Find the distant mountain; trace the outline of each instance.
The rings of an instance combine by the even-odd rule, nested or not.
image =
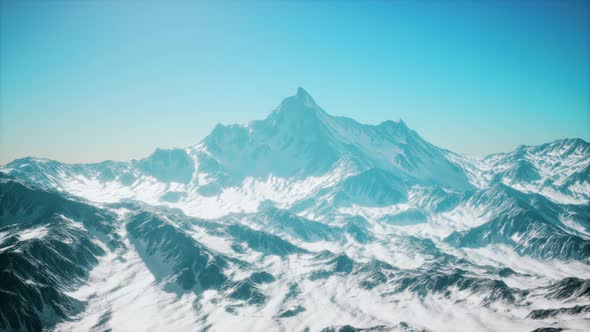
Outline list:
[[[471,157],[435,147],[401,121],[367,125],[348,118],[331,116],[301,87],[295,95],[287,98],[265,119],[242,125],[219,125],[196,145],[181,149],[159,149],[144,159],[121,162],[108,161],[91,164],[67,164],[45,159],[23,157],[0,168],[0,331],[146,331],[304,330],[309,331],[534,331],[546,328],[585,331],[590,317],[590,144],[580,139],[566,139],[483,157]]]
[[[373,168],[378,168],[394,173],[399,177],[412,182],[428,184],[441,184],[462,189],[471,188],[467,178],[461,169],[447,160],[442,150],[423,140],[416,132],[409,129],[403,121],[397,122],[387,121],[375,126],[361,124],[349,118],[331,116],[321,109],[304,89],[299,88],[297,94],[284,100],[265,120],[252,122],[245,126],[225,126],[219,125],[194,149],[216,160],[219,168],[240,179],[246,176],[262,177],[271,174],[282,177],[300,177],[319,176],[331,170],[340,162],[349,161],[361,171]]]
[[[590,143],[580,139],[564,139],[536,146],[521,146],[512,152],[491,155],[481,158],[466,158],[453,153],[447,153],[450,159],[464,166],[474,183],[478,183],[480,187],[496,183],[503,183],[525,192],[537,192],[544,195],[553,200],[566,203],[584,203],[590,201],[590,186],[589,182],[590,160]]]

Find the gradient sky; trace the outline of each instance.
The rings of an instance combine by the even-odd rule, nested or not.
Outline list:
[[[590,140],[590,8],[586,1],[484,1],[412,2],[399,1],[353,2],[231,2],[220,4],[201,2],[152,3],[124,1],[0,1],[0,164],[25,156],[45,157],[67,162],[87,162],[107,159],[122,160],[145,157],[157,147],[187,147],[200,141],[218,123],[242,123],[266,117],[283,98],[294,94],[298,86],[304,87],[327,112],[369,123],[401,119],[433,144],[459,152],[479,154],[513,150],[518,144],[537,144],[568,136]]]

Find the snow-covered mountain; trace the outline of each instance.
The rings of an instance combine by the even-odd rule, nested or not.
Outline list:
[[[265,119],[244,125],[219,125],[197,145],[182,149],[159,149],[143,160],[89,164],[67,164],[39,158],[22,158],[0,167],[0,331],[53,329],[59,331],[111,330],[116,331],[238,330],[319,331],[530,331],[542,328],[587,330],[590,313],[590,144],[580,139],[567,139],[479,158],[459,154],[431,145],[401,121],[367,125],[348,118],[331,116],[302,88],[286,99]]]
[[[590,175],[590,144],[580,138],[559,140],[537,146],[520,146],[512,152],[496,154],[479,158],[471,158],[448,152],[447,155],[450,159],[464,167],[472,183],[479,187],[485,187],[495,183],[503,183],[521,191],[532,193],[539,193],[557,202],[579,204],[588,202],[590,198],[590,189],[588,180]]]

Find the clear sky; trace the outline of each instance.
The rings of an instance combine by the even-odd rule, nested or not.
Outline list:
[[[568,136],[590,140],[590,8],[587,1],[437,1],[312,2],[192,2],[72,1],[2,1],[0,23],[0,164],[24,156],[46,157],[68,162],[141,159],[158,147],[187,147],[200,141],[218,123],[244,123],[265,117],[283,98],[294,94],[298,86],[304,87],[326,111],[368,123],[400,118],[433,144],[459,152],[479,154],[513,150],[518,144],[537,144]]]

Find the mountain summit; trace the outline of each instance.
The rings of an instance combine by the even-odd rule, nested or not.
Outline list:
[[[373,168],[380,168],[394,173],[405,181],[426,184],[437,184],[459,188],[469,188],[470,185],[464,173],[445,158],[442,150],[427,142],[403,123],[390,121],[376,126],[361,124],[350,118],[332,116],[325,112],[303,88],[299,88],[296,95],[286,98],[265,120],[252,122],[246,126],[233,125],[229,126],[218,126],[203,142],[199,147],[239,180],[245,176],[263,176],[271,174],[283,177],[304,177],[321,175],[345,161],[352,162],[361,171]]]
[[[310,107],[315,106],[316,106],[315,102],[311,95],[303,88],[302,87],[298,87],[297,92],[295,97],[300,100],[302,100],[305,105]]]
[[[314,129],[319,129],[328,114],[319,106],[316,103],[312,96],[302,88],[298,88],[296,95],[285,98],[271,113],[264,121],[254,121],[251,125],[252,128],[265,126],[276,127],[285,126],[285,130],[300,131],[299,134],[304,135],[310,135]]]

